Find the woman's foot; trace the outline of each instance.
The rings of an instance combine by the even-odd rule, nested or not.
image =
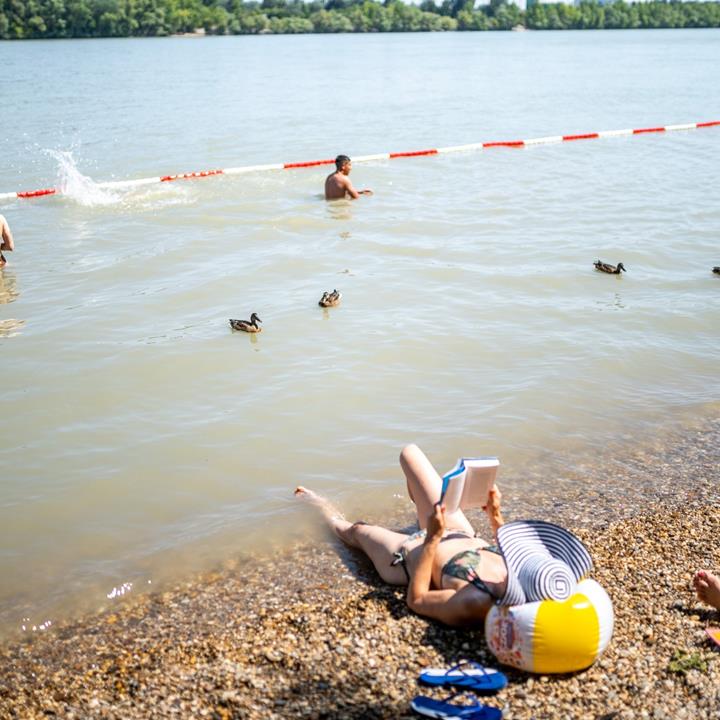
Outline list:
[[[710,605],[720,611],[720,578],[709,572],[710,571],[700,570],[695,575],[693,579],[693,584],[699,600]]]
[[[294,492],[295,496],[317,507],[330,527],[341,539],[346,540],[344,533],[352,526],[336,508],[324,497],[302,486],[298,486]]]

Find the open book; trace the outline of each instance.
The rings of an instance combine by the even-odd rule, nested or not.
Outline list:
[[[440,501],[445,503],[447,514],[462,509],[473,507],[483,507],[487,504],[488,494],[494,483],[499,465],[499,458],[491,456],[460,458],[454,467],[442,477],[442,488]]]

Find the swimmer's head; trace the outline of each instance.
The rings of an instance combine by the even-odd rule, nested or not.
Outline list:
[[[336,156],[335,162],[337,171],[342,171],[345,166],[351,166],[351,159],[346,155],[340,155]]]

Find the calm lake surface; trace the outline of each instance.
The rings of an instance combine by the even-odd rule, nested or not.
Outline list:
[[[238,553],[288,541],[310,528],[291,500],[295,484],[314,486],[360,512],[389,508],[404,491],[395,459],[403,443],[418,442],[443,471],[460,455],[497,454],[515,492],[534,490],[537,476],[559,477],[621,438],[640,441],[680,415],[716,411],[720,393],[720,279],[710,269],[720,263],[720,128],[355,165],[352,180],[376,193],[357,202],[325,203],[320,196],[326,168],[158,184],[121,192],[101,190],[94,183],[207,169],[586,132],[720,119],[720,31],[672,30],[138,39],[1,43],[0,192],[63,185],[65,196],[0,203],[16,237],[17,249],[0,275],[0,631],[41,625],[157,582]],[[265,323],[258,337],[231,332],[226,321],[255,311]],[[325,312],[316,304],[324,289],[343,292],[342,305]],[[593,272],[597,258],[628,267],[622,278]]]

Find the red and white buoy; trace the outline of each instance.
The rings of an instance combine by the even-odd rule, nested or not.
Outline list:
[[[697,129],[720,126],[720,121],[702,122],[643,128],[602,131],[589,133],[561,135],[519,140],[483,142],[440,148],[400,152],[392,152],[353,157],[353,163],[435,155],[503,147],[510,148],[520,148],[538,145],[604,138]],[[220,175],[231,175],[279,170],[306,168],[334,164],[334,158],[310,161],[246,166],[192,172],[131,180],[101,182],[96,185],[101,188],[128,188],[163,182],[203,178]],[[0,193],[0,200],[20,198],[25,199],[61,194],[57,188],[46,188],[37,190]]]

